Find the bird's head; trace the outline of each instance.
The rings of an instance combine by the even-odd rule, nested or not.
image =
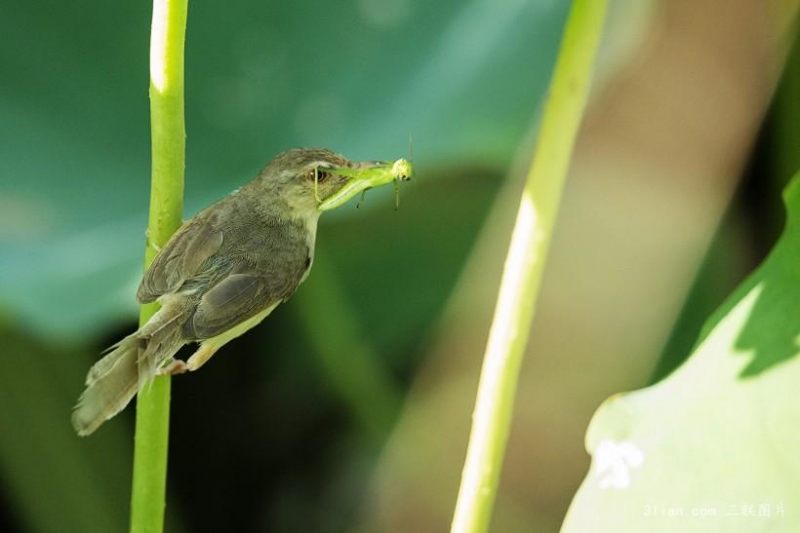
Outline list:
[[[256,183],[272,198],[279,199],[288,206],[294,216],[299,218],[316,217],[322,212],[340,206],[359,192],[397,180],[409,180],[412,172],[410,163],[403,159],[389,162],[375,161],[353,162],[338,154],[326,149],[291,149],[278,155],[262,170]]]

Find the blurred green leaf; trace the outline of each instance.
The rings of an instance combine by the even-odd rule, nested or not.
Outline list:
[[[356,159],[385,159],[407,156],[409,135],[413,136],[416,168],[477,165],[505,166],[532,117],[544,90],[568,1],[481,0],[413,3],[408,0],[361,0],[350,3],[248,2],[193,5],[187,44],[187,215],[250,179],[277,152],[295,146],[327,146]],[[19,3],[0,16],[0,69],[5,77],[0,89],[0,111],[5,127],[0,132],[0,174],[3,178],[0,205],[0,303],[36,332],[58,338],[80,338],[134,313],[133,288],[140,274],[149,180],[149,134],[147,96],[147,49],[150,7],[147,3],[116,4],[99,9],[95,3],[65,4],[47,0],[34,3]]]
[[[8,494],[18,516],[32,532],[79,531],[83,533],[121,531],[127,523],[127,511],[130,477],[131,435],[129,427],[122,424],[109,425],[93,439],[79,439],[70,425],[69,410],[75,399],[76,387],[67,384],[80,382],[83,371],[74,362],[88,363],[88,357],[77,351],[55,351],[43,347],[2,327],[3,348],[0,354],[0,376],[4,377],[0,391],[0,476],[10,489]]]
[[[612,532],[664,531],[793,532],[800,530],[800,492],[796,480],[800,473],[800,463],[796,452],[800,443],[800,402],[796,393],[800,377],[800,238],[800,173],[783,193],[788,213],[786,230],[765,262],[708,321],[695,352],[685,364],[661,383],[636,392],[616,396],[606,402],[595,415],[587,434],[587,447],[593,455],[592,469],[574,499],[562,531],[567,533],[583,531]]]
[[[375,349],[385,357],[393,355],[408,364],[408,355],[414,347],[404,344],[410,339],[415,342],[418,336],[409,332],[429,331],[456,283],[462,267],[499,187],[501,178],[496,174],[478,169],[465,169],[439,172],[440,178],[433,180],[431,171],[425,169],[412,181],[401,188],[400,208],[393,212],[393,196],[390,188],[369,192],[358,212],[353,205],[342,208],[359,214],[330,224],[323,218],[318,236],[328,256],[318,259],[332,262],[358,316],[359,324],[373,342],[379,342]],[[313,270],[308,282],[313,283]]]

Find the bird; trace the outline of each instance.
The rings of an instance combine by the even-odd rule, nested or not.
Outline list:
[[[90,435],[107,420],[118,414],[153,377],[159,374],[176,374],[199,369],[225,344],[257,325],[292,295],[309,274],[313,262],[318,220],[323,211],[339,206],[358,192],[389,182],[410,179],[411,167],[407,160],[354,162],[330,150],[318,148],[300,148],[286,151],[273,158],[253,180],[184,222],[157,254],[145,272],[136,292],[136,299],[142,304],[157,302],[161,307],[144,325],[109,348],[108,353],[91,367],[86,377],[85,388],[72,412],[72,423],[79,436]],[[195,342],[199,348],[185,361],[173,358],[181,347]]]

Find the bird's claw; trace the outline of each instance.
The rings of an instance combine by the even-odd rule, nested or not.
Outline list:
[[[181,374],[186,373],[189,369],[187,365],[183,360],[177,359],[173,359],[157,370],[156,375],[177,375]]]

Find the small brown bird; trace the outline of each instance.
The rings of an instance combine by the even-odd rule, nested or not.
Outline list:
[[[289,298],[308,274],[313,260],[317,223],[321,212],[339,206],[359,192],[376,186],[410,178],[412,168],[407,161],[354,163],[340,155],[324,149],[294,149],[278,155],[249,183],[208,207],[183,224],[159,252],[145,273],[136,295],[140,303],[158,302],[162,307],[144,326],[115,345],[88,372],[85,389],[73,411],[72,422],[79,435],[88,435],[124,408],[142,387],[158,373],[177,373],[197,370],[222,346],[261,322],[276,306]],[[172,358],[182,346],[191,342],[200,343],[197,351],[185,362]]]

